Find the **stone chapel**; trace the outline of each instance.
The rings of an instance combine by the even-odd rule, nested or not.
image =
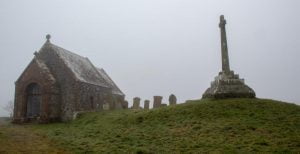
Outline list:
[[[50,35],[46,36],[46,41],[39,51],[34,53],[34,57],[15,83],[15,91],[14,110],[13,121],[16,123],[20,123],[34,121],[45,123],[55,121],[66,121],[71,120],[76,113],[84,111],[100,111],[104,109],[117,109],[127,108],[127,105],[124,100],[125,95],[103,69],[94,66],[88,58],[76,54],[60,47],[50,42]]]

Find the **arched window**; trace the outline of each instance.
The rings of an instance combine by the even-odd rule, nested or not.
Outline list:
[[[35,83],[32,83],[28,85],[26,89],[27,107],[27,109],[26,116],[30,118],[37,117],[40,115],[40,111],[41,97],[40,87],[39,85]]]

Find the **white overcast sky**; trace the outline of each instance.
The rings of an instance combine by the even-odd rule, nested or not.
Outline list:
[[[167,102],[169,94],[174,93],[180,102],[190,99],[199,99],[221,69],[220,52],[220,40],[218,24],[220,15],[224,14],[227,21],[227,33],[229,49],[230,67],[243,78],[248,85],[253,88],[259,98],[268,98],[296,103],[300,104],[300,0],[294,0],[63,0],[0,0],[0,9],[0,106],[4,106],[8,101],[14,99],[14,83],[33,57],[34,51],[39,50],[45,41],[45,37],[48,33],[52,35],[51,42],[57,45],[81,55],[89,58],[96,66],[104,68],[111,77],[126,95],[126,99],[131,103],[134,96],[138,96],[152,101],[154,95],[160,95],[164,97],[163,101]],[[0,117],[8,114],[0,108]]]

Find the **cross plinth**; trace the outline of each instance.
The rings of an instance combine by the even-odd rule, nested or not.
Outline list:
[[[244,83],[244,79],[240,79],[238,74],[235,74],[233,70],[232,72],[230,69],[228,51],[226,33],[225,27],[226,23],[226,21],[223,15],[220,16],[220,21],[219,25],[221,36],[221,51],[222,67],[222,71],[216,76],[214,81],[212,83],[211,81],[211,86],[206,90],[202,96],[202,98],[237,98],[235,97],[242,98],[253,98],[255,97],[255,93],[253,89],[252,89]]]

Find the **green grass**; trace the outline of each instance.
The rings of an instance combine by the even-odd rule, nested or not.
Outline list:
[[[256,152],[276,152],[281,153],[300,152],[300,107],[296,105],[271,100],[255,99],[226,99],[224,100],[207,100],[193,101],[183,104],[150,110],[124,110],[105,112],[87,113],[82,115],[76,120],[69,123],[62,123],[39,125],[29,125],[30,128],[48,137],[59,145],[67,149],[76,153],[92,152],[99,153],[103,152],[120,153],[185,153],[208,152],[225,152],[229,153]]]

